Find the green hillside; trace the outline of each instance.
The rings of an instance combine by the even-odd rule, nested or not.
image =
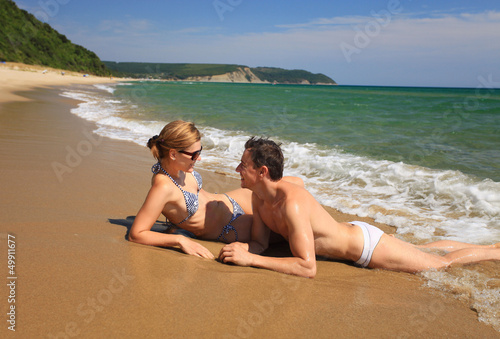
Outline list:
[[[300,83],[305,80],[312,84],[320,83],[327,84],[335,84],[335,81],[325,75],[321,74],[314,74],[304,70],[286,70],[281,68],[261,67],[251,68],[252,72],[260,79],[264,81],[282,83]]]
[[[38,65],[103,76],[112,75],[120,77],[170,79],[183,80],[192,77],[207,77],[235,72],[239,72],[245,76],[248,81],[252,81],[252,75],[242,71],[248,66],[232,64],[209,64],[175,63],[105,62],[101,61],[95,53],[81,46],[74,44],[65,36],[59,33],[48,24],[38,20],[31,14],[24,10],[18,8],[12,0],[0,0],[0,61],[18,62],[33,65]],[[249,69],[256,77],[263,81],[281,83],[298,84],[308,82],[312,84],[320,83],[335,84],[332,79],[322,74],[315,74],[302,70],[287,70],[279,68],[258,67]]]
[[[184,80],[190,77],[209,76],[219,75],[237,71],[238,69],[247,68],[248,66],[231,64],[197,64],[175,63],[149,63],[127,62],[120,62],[104,61],[105,65],[112,71],[113,75],[120,77],[170,79]],[[314,74],[304,70],[286,70],[281,68],[261,67],[249,68],[253,74],[263,81],[292,84],[299,84],[307,81],[312,84],[322,83],[325,84],[336,84],[334,80],[322,74]]]
[[[202,76],[210,76],[228,73],[236,71],[240,67],[245,67],[240,65],[224,64],[204,64],[182,63],[151,63],[129,62],[118,62],[104,61],[104,63],[113,73],[116,76],[139,78],[145,78],[150,77],[162,79],[173,79],[171,78],[182,80],[189,77]]]
[[[24,10],[19,9],[13,1],[9,0],[0,0],[0,61],[18,62],[27,64],[48,66],[50,67],[104,76],[110,74],[110,72],[94,52],[88,50],[81,46],[74,44],[63,35],[54,30],[49,24],[39,21],[35,17]]]

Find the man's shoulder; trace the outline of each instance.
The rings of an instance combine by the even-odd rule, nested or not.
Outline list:
[[[297,199],[302,200],[307,196],[311,195],[310,194],[306,189],[300,186],[287,181],[282,180],[280,183],[280,188],[283,192],[287,200],[293,201]]]
[[[314,199],[310,193],[306,189],[296,185],[290,183],[286,183],[282,187],[282,191],[284,196],[283,201],[283,207],[289,212],[303,210],[305,206],[310,206],[311,200]]]

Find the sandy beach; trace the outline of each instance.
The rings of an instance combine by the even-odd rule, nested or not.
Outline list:
[[[415,275],[359,268],[343,262],[319,261],[317,278],[309,279],[289,276],[265,270],[224,265],[216,261],[191,257],[175,249],[155,248],[127,242],[126,234],[149,189],[153,159],[146,147],[101,137],[93,133],[95,125],[69,113],[78,102],[60,96],[61,89],[69,86],[112,82],[109,78],[87,77],[67,72],[64,76],[58,70],[24,69],[22,65],[0,65],[0,167],[2,219],[0,223],[1,275],[4,279],[0,302],[3,318],[0,336],[26,338],[164,337],[213,338],[299,338],[364,337],[377,338],[450,337],[500,338],[500,333],[479,321],[476,312],[451,296],[423,286],[423,279]],[[220,174],[201,171],[207,190],[223,192],[238,187],[239,182]],[[343,221],[368,220],[329,209],[336,219]],[[289,253],[286,244],[277,244],[268,253],[282,255]],[[223,243],[200,241],[216,255]],[[394,232],[390,226],[374,223],[388,233]]]

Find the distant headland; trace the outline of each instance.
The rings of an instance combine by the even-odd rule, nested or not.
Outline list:
[[[73,44],[67,37],[53,29],[49,24],[41,22],[33,15],[24,10],[18,8],[12,0],[0,1],[0,21],[2,25],[0,32],[0,62],[4,61],[49,67],[93,75],[148,79],[248,83],[311,84],[319,84],[336,85],[335,81],[322,74],[314,74],[304,70],[286,70],[281,68],[265,67],[251,68],[243,65],[229,64],[159,63],[123,62],[103,61],[93,52],[79,45]]]
[[[246,83],[312,84],[336,85],[335,81],[328,77],[322,74],[314,74],[304,70],[288,70],[280,68],[268,67],[260,67],[252,68],[243,65],[227,64],[207,64],[185,63],[160,63],[118,62],[104,61],[104,63],[114,76],[132,78],[186,81],[223,82]]]

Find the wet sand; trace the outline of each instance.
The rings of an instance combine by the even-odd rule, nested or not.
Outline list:
[[[50,85],[65,86],[82,81],[60,83],[47,81],[40,72],[9,71],[18,83],[6,85],[4,70],[0,70],[0,169],[2,218],[0,222],[0,242],[3,255],[0,271],[4,279],[0,302],[3,319],[0,337],[113,337],[286,338],[375,337],[468,337],[499,338],[500,334],[491,327],[478,321],[477,314],[464,303],[430,288],[424,288],[422,278],[410,274],[364,269],[343,262],[319,261],[317,277],[311,280],[259,269],[231,266],[186,255],[175,249],[156,248],[127,242],[126,235],[148,191],[151,177],[149,168],[154,162],[147,148],[131,143],[102,138],[92,133],[94,125],[71,114],[70,110],[77,102],[58,95],[61,87],[46,88]],[[219,174],[200,171],[210,191],[226,191],[239,186],[238,181]],[[15,242],[14,274],[9,271],[7,249],[9,237]],[[341,221],[367,220],[328,209]],[[276,244],[269,254],[286,255],[288,251],[286,244]],[[10,309],[15,304],[15,333],[9,329]],[[202,241],[216,255],[224,244]],[[16,277],[14,290],[6,285]],[[89,78],[87,84],[107,79]],[[389,226],[376,224],[388,232],[393,232]],[[24,73],[21,78],[10,72]]]

